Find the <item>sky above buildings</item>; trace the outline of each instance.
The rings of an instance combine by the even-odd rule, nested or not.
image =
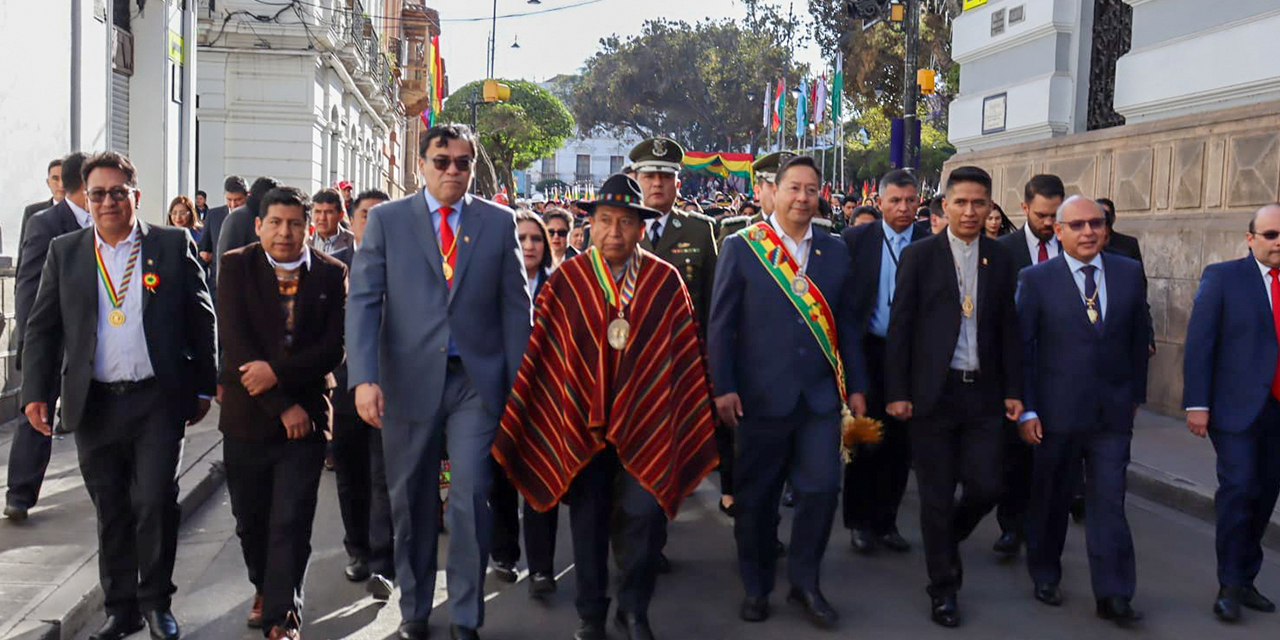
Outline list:
[[[561,73],[575,73],[589,57],[598,51],[600,38],[615,34],[623,37],[639,34],[645,20],[659,18],[692,22],[712,17],[741,16],[744,10],[739,0],[544,0],[538,5],[531,5],[525,0],[497,0],[496,77],[543,81]],[[485,77],[488,41],[492,26],[493,0],[431,0],[427,4],[439,11],[442,29],[441,46],[451,87],[455,87]],[[820,58],[815,51],[803,51],[800,60],[816,64]],[[794,0],[794,11],[807,12],[807,0]],[[771,0],[785,11],[793,0]],[[505,18],[501,15],[543,12],[525,16]],[[518,41],[520,49],[511,48]]]

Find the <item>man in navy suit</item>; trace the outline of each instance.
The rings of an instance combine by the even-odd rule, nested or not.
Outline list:
[[[1242,606],[1269,613],[1277,609],[1253,584],[1264,558],[1261,543],[1280,491],[1280,355],[1276,342],[1280,329],[1280,203],[1259,208],[1250,222],[1246,237],[1251,253],[1245,258],[1214,264],[1205,269],[1188,326],[1184,358],[1184,402],[1189,430],[1197,436],[1210,438],[1217,453],[1218,489],[1215,498],[1217,514],[1217,557],[1220,588],[1213,612],[1226,623],[1239,620]]]
[[[1136,579],[1132,538],[1124,510],[1127,472],[1135,411],[1146,400],[1148,332],[1141,266],[1134,260],[1102,251],[1106,230],[1104,213],[1094,201],[1074,195],[1059,207],[1054,228],[1063,252],[1059,257],[1023,270],[1019,276],[1018,315],[1024,346],[1025,410],[1018,422],[1023,439],[1034,446],[1031,507],[1027,520],[1029,569],[1036,599],[1050,606],[1062,605],[1060,560],[1065,540],[1069,507],[1082,459],[1086,463],[1086,538],[1098,616],[1125,625],[1142,617],[1131,605]]]
[[[830,535],[841,482],[841,408],[845,403],[856,414],[865,413],[865,370],[860,353],[847,254],[842,241],[811,226],[819,200],[819,172],[812,158],[798,155],[779,167],[774,213],[766,220],[726,238],[717,265],[708,332],[708,351],[717,412],[724,424],[736,429],[735,528],[740,573],[746,595],[739,614],[745,621],[760,622],[769,616],[768,597],[775,584],[777,509],[784,482],[789,480],[795,495],[795,514],[787,566],[791,587],[787,600],[802,607],[815,625],[832,627],[839,616],[819,591],[819,567]],[[836,336],[829,353],[821,348],[810,317],[822,316],[822,307],[803,300],[815,291],[825,298]],[[795,277],[779,277],[780,262],[794,266]],[[838,380],[831,362],[844,362],[845,380]],[[777,248],[765,251],[766,242]]]
[[[913,221],[919,205],[918,182],[906,169],[888,172],[880,181],[877,197],[884,219],[844,230],[842,235],[850,257],[857,329],[863,336],[862,347],[867,363],[867,395],[869,415],[886,423],[882,443],[862,446],[845,469],[843,501],[844,526],[851,530],[851,545],[857,553],[868,554],[879,544],[895,552],[907,552],[911,547],[898,531],[897,522],[898,509],[904,494],[910,469],[910,442],[905,424],[885,414],[884,385],[886,337],[900,256],[905,247],[932,235],[928,223]]]
[[[449,538],[447,577],[452,640],[473,640],[483,622],[483,583],[492,534],[492,516],[488,502],[492,484],[490,452],[503,408],[518,370],[532,328],[531,303],[512,210],[468,194],[478,145],[469,127],[444,124],[430,129],[421,137],[419,166],[426,183],[425,191],[373,208],[352,266],[347,307],[348,384],[354,391],[357,412],[366,423],[381,429],[393,520],[396,578],[401,589],[399,639],[425,640],[435,591],[440,495],[438,489],[440,461],[446,450],[452,467],[447,515]]]

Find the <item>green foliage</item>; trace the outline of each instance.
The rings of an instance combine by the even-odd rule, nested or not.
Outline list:
[[[704,21],[693,25],[659,19],[646,21],[641,34],[624,40],[615,35],[600,40],[601,50],[586,62],[582,76],[573,89],[571,103],[581,131],[628,132],[641,137],[663,134],[672,136],[690,149],[713,150],[755,148],[755,142],[761,140],[762,117],[765,88],[784,76],[793,88],[805,69],[796,66],[786,39],[775,39],[785,32],[762,28],[758,31],[730,20]]]
[[[574,131],[574,118],[562,101],[550,92],[529,81],[521,80],[499,80],[511,88],[510,102],[479,105],[477,115],[477,126],[480,142],[490,161],[501,185],[506,185],[509,194],[516,192],[513,173],[528,167],[535,161],[553,154]],[[473,81],[454,91],[445,104],[441,114],[441,121],[471,124],[471,101],[480,94],[483,81]]]

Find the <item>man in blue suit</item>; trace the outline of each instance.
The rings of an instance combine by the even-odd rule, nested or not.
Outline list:
[[[381,429],[394,526],[396,576],[401,588],[399,637],[405,640],[425,639],[435,584],[439,506],[438,475],[446,438],[452,474],[447,519],[450,532],[447,575],[452,639],[478,639],[476,629],[483,624],[483,584],[492,532],[492,515],[487,503],[492,481],[489,453],[503,407],[522,358],[531,329],[531,305],[512,210],[467,194],[478,146],[469,127],[446,125],[430,128],[421,138],[419,168],[427,184],[423,192],[372,209],[351,273],[346,322],[349,386],[354,389],[357,411],[365,422]]]
[[[1280,492],[1280,355],[1276,341],[1280,330],[1280,203],[1259,208],[1250,222],[1246,237],[1251,253],[1245,258],[1214,264],[1205,269],[1190,318],[1184,356],[1184,402],[1189,430],[1199,437],[1209,436],[1217,453],[1218,489],[1215,498],[1217,514],[1216,546],[1220,589],[1213,610],[1226,623],[1240,620],[1242,606],[1269,613],[1277,608],[1253,586],[1263,560],[1261,541]]]
[[[1020,271],[1017,311],[1024,346],[1025,410],[1018,420],[1023,439],[1034,446],[1031,507],[1028,519],[1028,564],[1036,599],[1050,606],[1061,606],[1061,561],[1071,499],[1081,461],[1086,461],[1086,538],[1098,616],[1124,626],[1142,617],[1131,605],[1136,583],[1134,548],[1124,509],[1127,472],[1135,411],[1146,400],[1148,332],[1141,266],[1136,261],[1102,251],[1106,230],[1104,213],[1094,201],[1074,195],[1059,206],[1054,227],[1063,254]]]
[[[787,600],[802,607],[815,624],[831,628],[839,616],[819,591],[819,567],[830,535],[841,483],[841,408],[847,402],[852,413],[865,414],[865,374],[855,316],[848,256],[841,240],[825,232],[814,232],[811,221],[819,206],[819,174],[812,157],[796,156],[779,167],[774,213],[767,219],[726,238],[717,265],[707,337],[717,412],[724,424],[736,429],[735,528],[740,573],[746,595],[739,614],[745,621],[760,622],[769,616],[768,597],[775,584],[777,508],[785,480],[789,480],[795,492],[795,512],[787,564],[791,587]],[[827,319],[835,336],[827,350],[820,346],[830,335],[818,326],[819,318]],[[833,363],[842,361],[846,379],[838,379]],[[813,302],[814,292],[827,301],[825,306]]]

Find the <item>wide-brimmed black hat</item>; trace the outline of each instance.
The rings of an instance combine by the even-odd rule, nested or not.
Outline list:
[[[630,210],[636,212],[641,219],[655,219],[662,216],[661,212],[643,205],[643,194],[636,180],[622,173],[612,174],[607,178],[597,193],[596,199],[591,201],[579,201],[575,204],[589,213],[594,215],[595,207],[602,205],[612,206]]]

